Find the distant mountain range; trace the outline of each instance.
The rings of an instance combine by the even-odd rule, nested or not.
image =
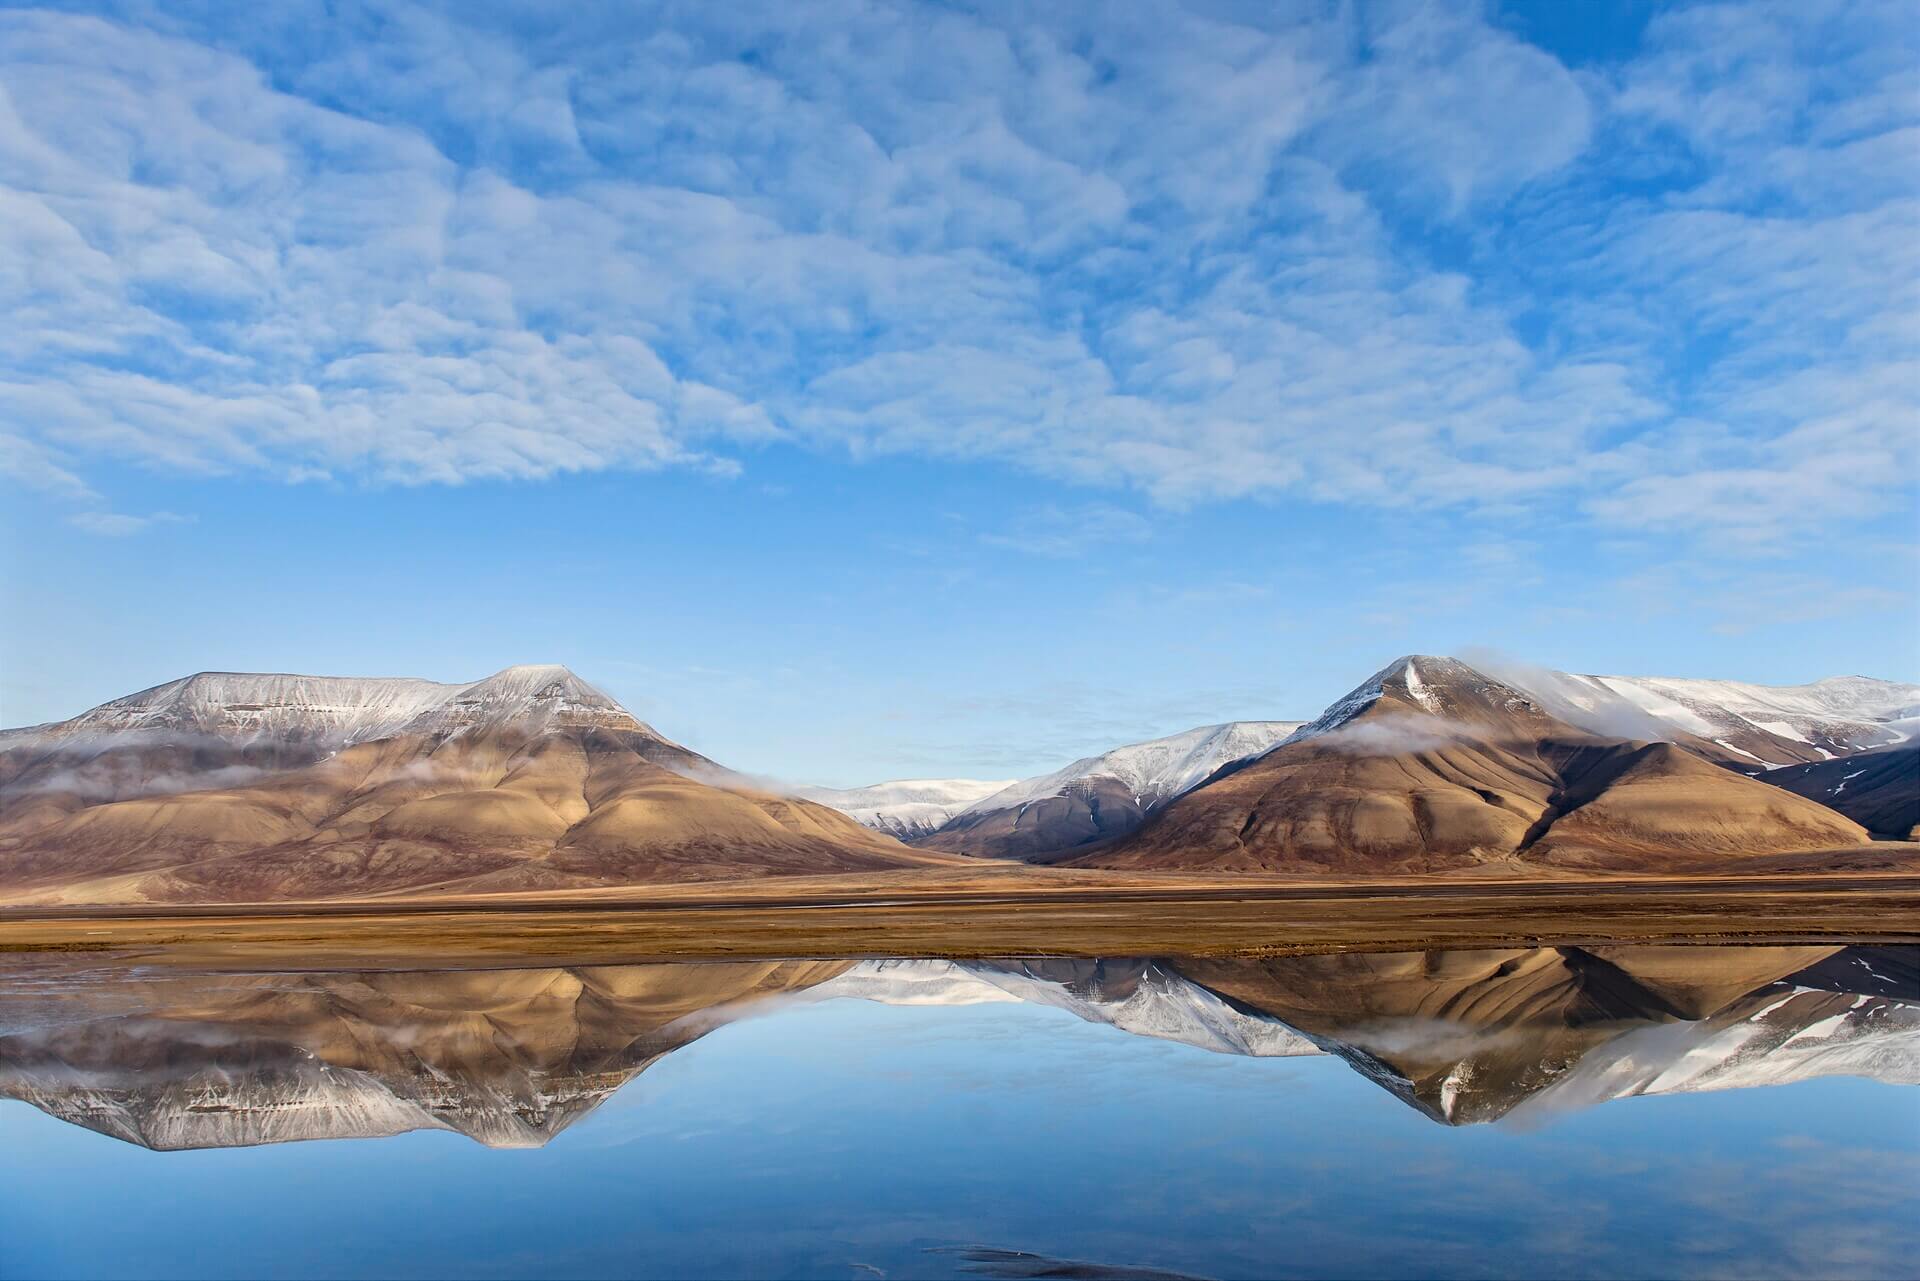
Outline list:
[[[673,742],[562,666],[519,666],[470,683],[205,672],[106,703],[67,721],[0,733],[0,902],[274,901],[432,893],[523,893],[670,881],[964,865],[978,856],[1123,869],[1358,875],[1551,866],[1635,870],[1840,848],[1911,833],[1920,808],[1919,687],[1849,676],[1786,689],[1725,682],[1584,676],[1421,655],[1395,661],[1311,721],[1234,721],[1117,748],[1025,781],[908,780],[855,789],[773,790]]]
[[[984,798],[1012,785],[1014,780],[928,779],[894,780],[859,788],[841,789],[803,786],[795,794],[839,810],[866,826],[902,840],[929,836],[945,826],[957,815]]]
[[[1482,665],[1489,674],[1527,692],[1551,715],[1590,732],[1628,739],[1674,741],[1706,759],[1746,769],[1816,762],[1906,741],[1920,734],[1920,686],[1859,677],[1836,677],[1801,686],[1771,687],[1733,681],[1574,675],[1494,661]]]
[[[926,847],[973,855],[1024,858],[1046,855],[1134,832],[1165,804],[1205,782],[1223,767],[1264,753],[1299,728],[1299,721],[1260,721],[1214,725],[1123,747],[1078,761],[1046,775],[1015,782],[978,799],[917,842]]]
[[[1392,667],[1339,701],[1316,721],[1235,722],[1129,745],[1011,785],[975,801],[933,831],[895,832],[922,847],[979,855],[1057,862],[1113,846],[1191,790],[1283,746],[1303,742],[1364,713],[1366,726],[1407,716],[1409,726],[1460,720],[1471,698],[1443,708],[1434,703],[1459,682],[1499,685],[1527,704],[1528,714],[1559,722],[1549,731],[1571,741],[1587,736],[1673,744],[1694,757],[1792,789],[1884,836],[1904,836],[1920,819],[1899,820],[1920,807],[1920,767],[1894,747],[1920,733],[1920,686],[1846,676],[1791,688],[1722,681],[1575,675],[1507,663],[1488,663],[1501,680],[1452,659],[1401,660],[1394,668],[1412,667],[1417,697],[1367,713],[1391,679]],[[1358,727],[1340,738],[1343,756],[1378,760],[1402,756],[1391,736]],[[1873,778],[1849,795],[1834,788],[1846,772],[1822,764],[1876,752]],[[1750,836],[1735,821],[1721,839],[1699,845],[1700,833],[1681,833],[1690,848],[1709,853],[1747,845]],[[1857,833],[1806,818],[1816,846],[1857,841]],[[1825,789],[1799,787],[1797,771],[1764,772],[1805,762],[1812,778],[1832,778]],[[1663,768],[1688,773],[1719,794],[1721,779],[1680,762]],[[1495,718],[1467,715],[1460,725],[1477,723],[1479,733],[1503,734]],[[1288,870],[1311,870],[1321,860],[1302,857]],[[1260,854],[1245,861],[1272,871],[1273,859]],[[1501,842],[1484,843],[1470,832],[1467,847],[1500,848]],[[1385,795],[1382,783],[1362,788],[1371,796]],[[1735,795],[1776,800],[1736,787]],[[1434,789],[1410,785],[1408,790],[1428,797]],[[887,822],[882,810],[860,821]],[[1770,836],[1761,844],[1787,849]],[[831,794],[809,793],[832,805]]]
[[[1763,775],[1765,781],[1832,808],[1861,824],[1877,837],[1900,840],[1920,831],[1920,743],[1875,749],[1812,764],[1781,768]]]
[[[1116,868],[1367,873],[1454,871],[1522,863],[1639,870],[1752,854],[1832,849],[1869,840],[1864,828],[1827,807],[1707,762],[1674,744],[1599,736],[1550,715],[1532,696],[1454,659],[1415,655],[1387,666],[1273,750],[1177,800],[1134,836],[1075,858],[1080,865]]]
[[[1335,1057],[1434,1122],[1462,1125],[1639,1095],[1775,1085],[1832,1074],[1920,1084],[1920,982],[1907,948],[1809,947],[1555,947],[1202,960],[747,961],[454,972],[196,974],[162,967],[118,981],[94,965],[65,973],[42,966],[31,985],[0,993],[0,1095],[129,1143],[167,1151],[450,1129],[492,1147],[540,1147],[653,1064],[728,1022],[796,1003],[848,999],[923,1006],[1017,1001],[1055,1006],[1089,1022],[1228,1055]]]

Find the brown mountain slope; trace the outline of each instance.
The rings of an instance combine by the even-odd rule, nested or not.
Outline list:
[[[462,737],[473,739],[504,731],[524,739],[550,728],[599,728],[628,733],[653,761],[669,768],[723,775],[722,768],[653,731],[604,694],[558,665],[527,665],[460,686],[406,678],[355,678],[204,672],[111,701],[64,722],[0,732],[0,837],[21,835],[105,802],[245,787],[268,776],[319,763],[356,744],[397,739]]]
[[[1276,750],[1188,794],[1134,835],[1072,861],[1106,868],[1365,873],[1443,871],[1523,862],[1646,870],[1701,860],[1846,846],[1866,841],[1865,830],[1838,814],[1699,760],[1671,744],[1630,742],[1587,734],[1550,717],[1533,699],[1452,659],[1416,657],[1394,663]]]
[[[1882,837],[1920,840],[1920,742],[1867,752],[1818,763],[1778,769],[1755,775],[1758,779],[1832,808]]]
[[[242,785],[111,799],[72,783],[105,755],[118,793],[139,791],[126,756],[112,744],[76,764],[72,747],[54,734],[53,761],[19,763],[0,792],[0,900],[75,902],[267,901],[391,894],[428,889],[472,891],[583,887],[770,874],[870,870],[951,862],[951,856],[917,853],[827,807],[763,792],[649,729],[567,672],[521,698],[512,691],[434,708],[383,737],[346,744],[305,765],[263,773]],[[197,738],[156,777],[192,778],[192,754],[209,749]],[[169,728],[139,730],[143,757],[158,760]],[[259,735],[234,738],[238,750],[255,747]],[[292,739],[283,726],[263,737]]]

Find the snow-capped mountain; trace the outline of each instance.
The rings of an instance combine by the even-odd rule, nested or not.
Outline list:
[[[616,701],[560,665],[525,665],[510,667],[480,681],[458,687],[431,706],[422,709],[403,725],[402,733],[448,734],[509,725],[529,733],[552,728],[601,728],[634,731],[660,738],[656,730],[637,719]]]
[[[998,857],[1036,857],[1059,853],[1095,841],[1109,839],[1137,829],[1154,811],[1207,780],[1224,767],[1253,758],[1271,749],[1301,726],[1295,721],[1247,721],[1205,726],[1084,758],[1051,773],[1013,783],[970,804],[929,837],[917,842],[935,849]]]
[[[1699,754],[1737,768],[1754,770],[1831,759],[1920,737],[1920,686],[1857,676],[1834,677],[1799,686],[1771,686],[1707,679],[1581,675],[1536,668],[1490,659],[1486,667],[1494,675],[1536,697],[1552,715],[1589,731],[1616,737],[1677,742]]]
[[[1283,741],[1290,745],[1346,731],[1391,693],[1405,712],[1431,717],[1442,723],[1461,726],[1494,724],[1504,727],[1541,721],[1543,709],[1529,695],[1454,658],[1426,655],[1408,655],[1395,660],[1337,701],[1312,722],[1301,725]],[[1440,732],[1428,726],[1428,734]]]
[[[976,814],[1018,807],[1061,794],[1072,785],[1098,779],[1111,779],[1121,784],[1144,809],[1172,799],[1199,784],[1224,765],[1258,755],[1276,745],[1302,726],[1298,721],[1242,721],[1199,727],[1161,738],[1126,745],[1095,756],[1083,758],[1049,774],[1017,781],[972,803],[960,812]]]
[[[9,744],[31,738],[73,738],[138,734],[203,735],[242,738],[265,736],[345,742],[395,732],[409,720],[465,687],[412,678],[354,678],[265,673],[201,672],[103,703],[68,720],[6,731]]]
[[[1540,699],[1455,659],[1414,654],[1383,668],[1286,741],[1174,799],[1137,831],[1067,856],[1077,864],[1122,870],[1323,873],[1334,867],[1358,875],[1462,870],[1474,867],[1564,865],[1632,870],[1767,853],[1832,850],[1868,842],[1865,830],[1827,807],[1781,792],[1673,745],[1594,734],[1549,713]],[[931,844],[968,820],[964,813]]]
[[[123,738],[127,736],[207,736],[244,741],[266,738],[339,746],[406,733],[448,733],[511,721],[536,729],[550,724],[593,725],[655,733],[612,699],[558,664],[512,666],[476,682],[449,684],[414,678],[325,677],[277,673],[201,672],[104,703],[68,720],[9,731],[0,745],[10,747],[34,739]]]
[[[949,856],[918,854],[836,812],[801,798],[777,795],[662,736],[563,666],[530,664],[458,686],[407,680],[204,673],[120,699],[65,722],[15,732],[0,741],[0,899],[65,902],[299,900],[456,885],[475,892],[531,891],[784,872],[798,874],[949,863]]]
[[[1756,731],[1772,741],[1766,744],[1802,759],[1823,759],[1904,741],[1920,730],[1920,686],[1854,676],[1828,678],[1807,685],[1775,687],[1720,680],[1604,676],[1583,678],[1607,688],[1672,728],[1708,738],[1744,755],[1754,755],[1768,763],[1781,763],[1749,741]]]
[[[890,781],[851,789],[812,787],[799,789],[797,795],[841,811],[865,826],[903,840],[929,835],[973,802],[1009,786],[1013,780],[933,779],[911,779]]]

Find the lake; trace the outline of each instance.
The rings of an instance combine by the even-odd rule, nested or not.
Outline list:
[[[729,961],[426,972],[220,973],[110,956],[0,958],[0,1276],[708,1277],[1906,1276],[1920,1255],[1920,948],[1548,947],[1229,960],[1180,958]]]

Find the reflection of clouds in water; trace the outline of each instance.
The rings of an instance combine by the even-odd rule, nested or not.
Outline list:
[[[1048,1005],[995,1003],[950,1007],[773,998],[719,1007],[746,1015],[659,1061],[545,1153],[514,1160],[465,1142],[328,1145],[329,1191],[310,1192],[317,1150],[220,1154],[161,1168],[188,1204],[220,1207],[218,1226],[189,1210],[166,1222],[136,1218],[141,1250],[167,1250],[173,1232],[244,1234],[275,1220],[247,1197],[256,1194],[335,1222],[312,1197],[347,1198],[363,1236],[412,1241],[413,1225],[380,1219],[378,1199],[403,1200],[427,1150],[437,1155],[429,1220],[445,1217],[453,1243],[431,1246],[446,1271],[476,1271],[498,1259],[523,1259],[526,1272],[630,1272],[637,1258],[657,1272],[847,1272],[855,1259],[892,1275],[926,1275],[929,1245],[1007,1249],[1048,1261],[1108,1263],[1199,1275],[1337,1274],[1894,1275],[1913,1234],[1883,1221],[1917,1207],[1916,1127],[1883,1123],[1914,1114],[1905,1093],[1842,1081],[1811,1086],[1813,1092],[1685,1096],[1568,1118],[1550,1132],[1446,1129],[1393,1102],[1335,1058],[1272,1061],[1216,1054],[1125,1033]],[[1362,1025],[1376,1050],[1412,1051],[1461,1030],[1441,1020],[1373,1020]],[[114,1156],[94,1150],[93,1164],[44,1162],[51,1193],[77,1196],[66,1170],[93,1175]],[[1845,1122],[1859,1141],[1826,1140],[1801,1114]],[[549,1208],[559,1204],[584,1228],[553,1233]],[[1511,1029],[1463,1043],[1511,1045]]]
[[[1836,1276],[1907,1277],[1920,1253],[1920,1153],[1844,1145],[1798,1133],[1774,1142],[1794,1153],[1790,1160],[1729,1160],[1710,1156],[1680,1164],[1681,1152],[1657,1171],[1658,1191],[1687,1212],[1676,1219],[1673,1246],[1684,1255],[1716,1258],[1720,1275],[1822,1278]]]
[[[525,971],[382,974],[203,975],[29,960],[0,999],[0,1028],[12,1028],[14,1054],[51,1062],[72,1029],[101,1024],[88,1058],[112,1074],[112,1038],[123,1056],[185,1072],[196,1062],[246,1071],[217,1052],[230,1036],[325,1060],[328,1044],[381,1048],[391,1061],[371,1067],[406,1098],[423,1089],[490,1095],[502,1087],[587,1114],[620,1083],[595,1074],[634,1074],[657,1054],[668,1056],[627,1087],[619,1114],[692,1072],[724,1072],[743,1051],[776,1066],[827,1071],[856,1063],[869,1085],[963,1098],[1040,1097],[1056,1077],[1151,1113],[1170,1083],[1215,1091],[1236,1110],[1293,1106],[1332,1077],[1234,1061],[1328,1051],[1424,1114],[1456,1124],[1512,1115],[1526,1126],[1626,1094],[1767,1084],[1848,1070],[1886,1080],[1920,1079],[1920,1011],[1880,998],[1770,984],[1702,1019],[1673,1021],[1662,1001],[1640,1019],[1513,1006],[1498,985],[1527,967],[1503,967],[1474,982],[1481,1025],[1421,1015],[1338,1018],[1342,988],[1324,989],[1302,1009],[1312,1040],[1261,1008],[1225,999],[1166,962],[1125,958],[1061,960],[808,962],[768,989],[741,988],[742,966],[716,963]],[[1344,975],[1354,1007],[1430,1003],[1429,985],[1400,979],[1380,988],[1366,967]],[[510,1039],[525,1032],[550,1051],[576,1037],[577,1055],[521,1061]],[[568,992],[603,988],[615,1005],[578,1023]],[[514,1012],[495,1037],[475,1023],[503,999]],[[1004,1055],[1018,1066],[1000,1074],[976,1070],[982,1055]],[[128,1014],[165,1013],[168,1001],[186,1002],[168,1022],[130,1022]],[[622,1003],[622,975],[651,995],[638,1006]],[[1291,1008],[1284,981],[1264,998],[1275,1011]],[[652,1022],[659,999],[687,1012],[665,1023]],[[930,1053],[903,1062],[896,1044],[904,1038]],[[627,1142],[607,1117],[598,1121],[605,1143]],[[1214,962],[1207,971],[1232,986],[1232,963]],[[708,1116],[693,1123],[703,1133],[724,1122]],[[1324,965],[1298,976],[1328,981]],[[748,1079],[743,1095],[766,1087]]]

